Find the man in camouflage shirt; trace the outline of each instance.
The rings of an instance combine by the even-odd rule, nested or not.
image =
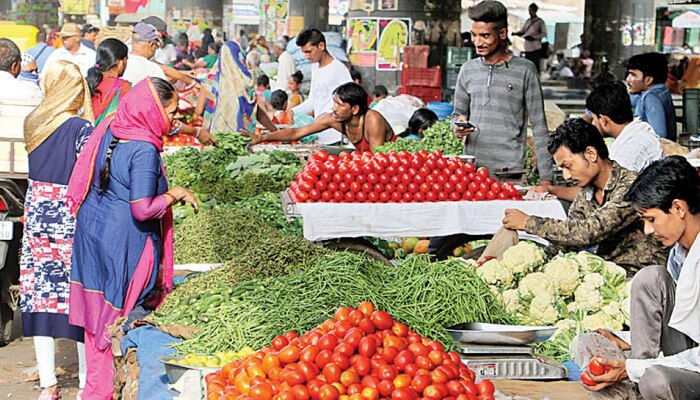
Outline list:
[[[548,240],[561,251],[577,251],[593,248],[592,252],[606,260],[614,262],[627,270],[629,277],[646,265],[666,265],[668,251],[658,242],[650,236],[645,236],[643,223],[631,205],[622,199],[638,175],[634,172],[623,168],[609,158],[608,150],[602,137],[595,127],[580,119],[573,119],[562,124],[551,138],[548,149],[558,166],[562,168],[565,179],[569,180],[582,189],[570,207],[568,221],[529,216],[517,210],[507,210],[503,223],[506,228],[525,231]]]

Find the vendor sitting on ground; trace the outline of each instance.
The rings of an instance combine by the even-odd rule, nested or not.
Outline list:
[[[336,88],[333,94],[334,104],[332,113],[323,114],[312,123],[303,127],[283,129],[264,135],[254,135],[249,145],[254,145],[262,142],[283,141],[291,141],[298,140],[306,136],[332,128],[342,132],[350,141],[358,151],[373,151],[376,147],[381,146],[386,142],[392,142],[397,139],[391,127],[381,114],[368,108],[368,95],[363,87],[354,83],[346,83]],[[241,133],[251,135],[247,132]]]
[[[635,180],[625,198],[641,216],[647,234],[656,238],[672,250],[667,264],[645,267],[632,280],[630,311],[631,345],[605,329],[579,336],[575,360],[597,385],[584,387],[590,390],[593,398],[618,399],[636,399],[639,392],[645,400],[668,399],[697,399],[700,393],[700,304],[700,181],[696,171],[682,156],[672,156],[652,164]],[[594,356],[602,366],[611,368],[609,372],[596,376],[589,375],[587,366]]]
[[[643,223],[631,205],[623,199],[637,175],[609,159],[609,153],[602,136],[594,126],[580,119],[572,119],[559,126],[550,139],[548,149],[557,164],[563,171],[564,178],[571,181],[581,189],[570,207],[567,220],[558,220],[527,215],[519,210],[507,209],[503,224],[508,229],[524,231],[550,241],[556,249],[567,251],[578,251],[592,248],[591,252],[626,269],[628,276],[632,276],[644,266],[664,264],[669,253],[654,238],[645,236]]]

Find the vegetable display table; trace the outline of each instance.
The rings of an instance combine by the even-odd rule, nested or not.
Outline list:
[[[494,234],[501,228],[505,210],[509,208],[518,209],[529,215],[566,220],[566,214],[560,202],[556,200],[532,201],[519,201],[501,200],[474,202],[470,201],[403,203],[293,203],[286,192],[282,192],[282,198],[287,216],[291,218],[301,216],[303,220],[304,237],[311,241],[319,241],[343,237],[407,237],[414,236],[421,237],[446,236],[456,234],[485,235]]]

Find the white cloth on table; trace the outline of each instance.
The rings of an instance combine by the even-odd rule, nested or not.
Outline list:
[[[294,205],[303,219],[304,238],[315,241],[344,237],[354,237],[373,236],[378,237],[445,236],[461,233],[477,235],[496,233],[501,227],[505,209],[510,208],[519,209],[527,214],[564,220],[566,215],[560,202],[556,200],[542,201],[498,201],[471,202],[467,201],[451,202],[395,203],[303,203]]]

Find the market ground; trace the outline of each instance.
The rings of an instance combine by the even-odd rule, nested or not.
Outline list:
[[[31,339],[14,340],[6,347],[0,349],[0,399],[25,400],[35,400],[39,394],[38,377],[34,371],[35,361],[33,343]],[[525,398],[532,399],[548,398],[552,400],[585,400],[589,397],[578,382],[557,382],[551,383],[516,381],[495,381],[496,388],[504,394],[519,399]],[[64,400],[74,399],[77,392],[78,383],[77,376],[77,356],[74,342],[63,340],[58,340],[57,347],[56,367],[60,374],[59,383]]]

